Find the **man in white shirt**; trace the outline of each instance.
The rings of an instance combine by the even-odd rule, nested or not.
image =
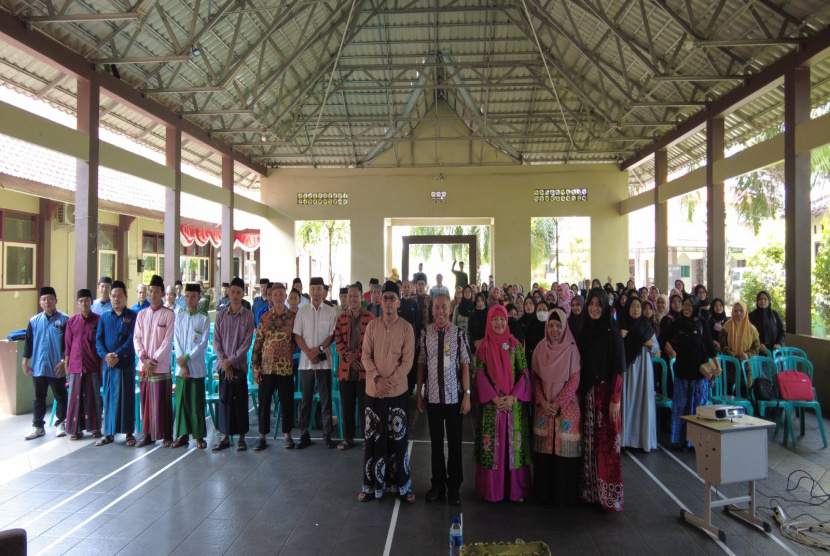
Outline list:
[[[443,278],[442,274],[437,274],[436,278],[437,284],[430,289],[430,295],[433,300],[439,295],[445,295],[449,298],[451,296],[447,287],[443,285]]]
[[[298,309],[293,331],[296,344],[301,350],[299,367],[300,373],[300,386],[302,394],[299,423],[301,438],[296,448],[303,449],[311,445],[309,429],[315,381],[316,379],[320,398],[323,424],[324,445],[331,450],[335,445],[330,437],[332,428],[332,411],[331,394],[332,378],[331,345],[333,341],[336,316],[334,308],[323,303],[325,289],[322,277],[312,277],[310,283],[311,303]]]

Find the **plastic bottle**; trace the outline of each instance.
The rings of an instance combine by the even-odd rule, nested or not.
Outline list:
[[[459,517],[454,517],[452,526],[450,528],[450,550],[449,552],[450,556],[460,556],[461,552],[461,548],[463,545],[463,532]]]

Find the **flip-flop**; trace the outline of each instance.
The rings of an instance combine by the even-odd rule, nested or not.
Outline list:
[[[186,434],[170,444],[169,447],[172,448],[177,448],[183,446],[187,446],[189,443],[189,438]]]
[[[230,443],[229,440],[224,440],[226,441],[221,441],[217,444],[216,444],[212,447],[212,451],[217,452],[224,450],[230,447]]]
[[[111,436],[103,436],[100,440],[96,441],[95,445],[98,446],[103,446],[111,443],[114,442],[114,438]]]
[[[407,492],[400,495],[401,501],[404,502],[408,504],[412,504],[416,502],[415,494],[412,490],[408,490]]]
[[[372,501],[375,500],[375,496],[373,493],[369,493],[363,492],[361,491],[358,496],[358,500],[363,503],[367,503]]]
[[[102,432],[101,434],[100,430],[96,430],[91,433],[92,438],[97,439],[102,437]]]
[[[350,449],[354,447],[354,442],[349,442],[344,440],[338,445],[338,449],[341,451],[345,451]]]
[[[207,443],[204,439],[201,439],[197,440],[197,448],[200,449],[206,449],[207,447]]]
[[[126,439],[126,446],[135,446],[136,442],[136,438],[132,435],[128,435]]]

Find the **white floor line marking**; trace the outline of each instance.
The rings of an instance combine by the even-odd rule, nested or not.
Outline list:
[[[389,556],[391,553],[391,549],[401,502],[401,497],[396,495],[396,498],[392,516],[384,550],[383,556]],[[407,457],[411,463],[411,455],[414,443],[411,439],[408,443]]]
[[[700,482],[705,483],[705,481],[699,477],[695,471],[694,471],[673,454],[667,450],[662,445],[658,445],[661,450],[663,451],[699,480]],[[770,532],[763,532],[785,550],[785,551],[792,556],[798,556],[798,554],[792,550],[780,539]],[[726,497],[716,489],[714,489],[716,493],[721,499]],[[756,493],[757,495],[757,488]]]
[[[68,531],[40,551],[36,556],[43,554],[58,544],[73,533],[92,521],[112,507],[148,483],[171,467],[197,450],[197,448],[191,448],[185,453],[134,487],[117,498],[112,502],[98,511],[78,525]]]
[[[672,499],[680,508],[690,513],[691,513],[687,506],[680,501],[658,478],[627,450],[626,449],[626,454]],[[718,539],[710,535],[707,530],[699,529],[703,532],[708,535],[722,548],[724,552],[731,556],[736,556],[727,545]]]
[[[151,454],[153,452],[161,448],[160,445],[146,452],[103,477],[97,481],[64,500],[56,505],[52,506],[48,509],[28,522],[23,526],[24,530],[45,516],[54,511],[106,480],[117,474],[123,470]]]

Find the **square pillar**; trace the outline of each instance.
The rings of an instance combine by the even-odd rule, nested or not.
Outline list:
[[[180,214],[181,192],[181,159],[182,139],[181,130],[172,126],[166,126],[166,166],[174,169],[174,181],[173,186],[165,189],[164,229],[165,234],[164,253],[165,259],[164,280],[166,285],[173,284],[177,279],[181,279],[180,260]]]
[[[87,160],[76,159],[76,176],[75,209],[76,213],[75,234],[74,291],[84,288],[94,288],[97,283],[98,184],[99,180],[99,142],[98,138],[99,118],[100,88],[97,82],[77,79],[77,130],[87,134],[89,146],[89,155]]]
[[[784,111],[785,129],[784,134],[785,234],[786,310],[785,324],[787,333],[811,334],[811,241],[810,228],[811,152],[796,156],[796,126],[810,119],[810,69],[806,67],[793,67],[786,72],[784,83]]]
[[[655,152],[654,158],[655,186],[654,191],[655,201],[655,266],[654,270],[655,284],[661,291],[668,292],[669,281],[668,272],[668,213],[667,202],[660,202],[660,188],[667,183],[668,168],[667,163],[667,150],[662,149]]]
[[[229,200],[227,206],[222,207],[220,258],[222,262],[220,270],[221,272],[221,282],[230,282],[234,276],[232,276],[233,270],[233,248],[234,220],[233,216],[234,204],[234,195],[233,191],[234,181],[234,164],[233,159],[229,156],[222,156],[222,188],[229,193]],[[244,260],[243,265],[240,271],[244,276]]]
[[[364,284],[368,284],[369,279],[374,277],[382,281],[386,274],[383,267],[384,259],[385,223],[384,218],[367,214],[357,218],[351,219],[350,224],[351,236],[350,240],[351,252],[351,282],[359,280]]]
[[[128,283],[131,278],[129,275],[130,264],[129,241],[129,232],[136,217],[124,215],[119,215],[118,250],[119,248],[118,265],[116,273],[118,279]]]
[[[530,220],[526,214],[511,215],[508,210],[505,214],[495,217],[491,231],[491,239],[493,246],[491,253],[491,273],[493,274],[495,283],[500,287],[505,282],[512,284],[529,284],[531,277],[531,261]],[[488,277],[482,276],[478,281],[486,282]]]
[[[714,183],[714,163],[724,158],[724,117],[715,117],[707,120],[706,130],[707,146],[707,164],[706,168],[707,184],[707,257],[708,261],[706,283],[709,299],[716,297],[725,298],[726,252],[724,182]]]

